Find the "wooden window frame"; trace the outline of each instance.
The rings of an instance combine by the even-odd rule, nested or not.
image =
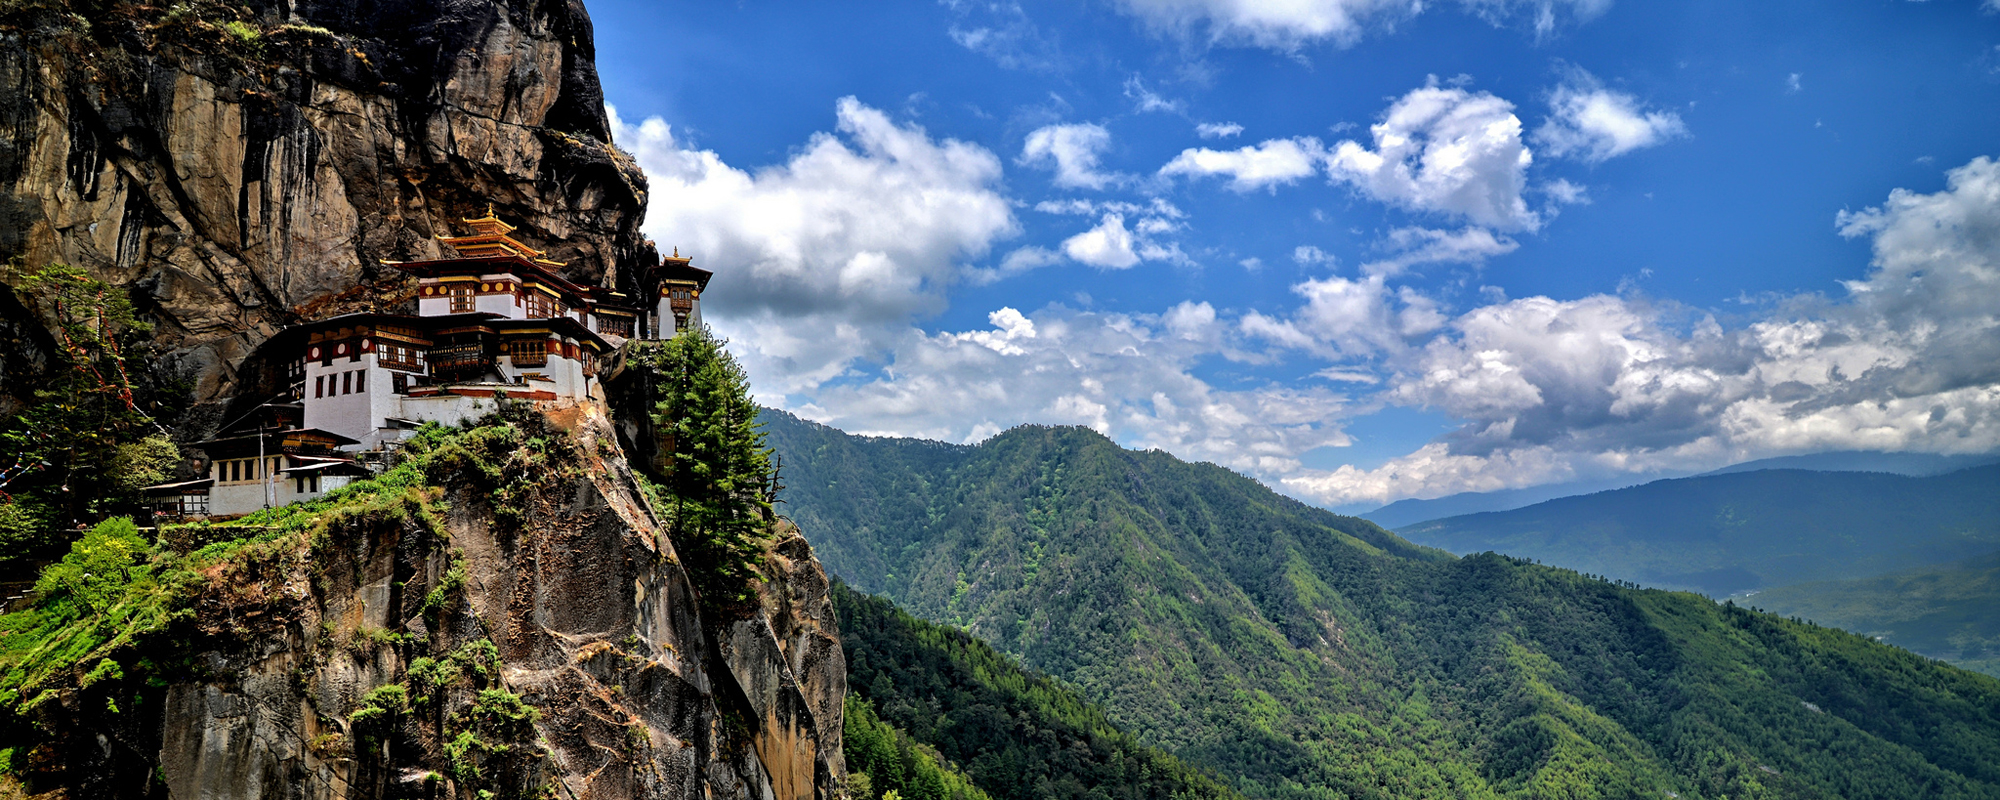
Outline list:
[[[551,354],[547,341],[542,339],[516,339],[507,342],[507,350],[514,367],[545,367]]]
[[[551,318],[555,315],[555,311],[560,305],[556,299],[534,289],[528,289],[524,301],[527,319],[546,319]]]

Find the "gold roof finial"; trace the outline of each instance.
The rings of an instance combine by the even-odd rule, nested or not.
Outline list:
[[[676,245],[673,250],[673,258],[679,258],[678,249]]]
[[[530,247],[508,235],[517,228],[498,219],[495,203],[488,201],[486,216],[463,219],[462,222],[472,227],[473,233],[463,236],[438,235],[438,239],[458,251],[462,257],[475,257],[515,256],[526,259],[545,267],[563,267],[566,263],[544,258],[546,252]]]

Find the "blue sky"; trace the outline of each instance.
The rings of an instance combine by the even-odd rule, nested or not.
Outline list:
[[[2000,445],[2000,164],[2000,21],[2000,1],[1742,2],[1295,0],[1087,0],[1066,2],[592,3],[601,75],[620,138],[653,178],[648,234],[718,272],[704,309],[747,365],[761,400],[851,431],[973,441],[1022,422],[1090,424],[1126,444],[1222,463],[1312,502],[1353,509],[1409,497],[1705,468],[1755,457],[1843,449],[1985,452]]]

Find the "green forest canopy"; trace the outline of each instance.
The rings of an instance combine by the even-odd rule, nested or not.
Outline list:
[[[1004,652],[1079,689],[1138,739],[1226,777],[1235,789],[1252,797],[1847,797],[2000,797],[2000,682],[1847,633],[1715,603],[1699,595],[1651,590],[1495,555],[1458,558],[1410,544],[1364,521],[1313,509],[1221,468],[1121,448],[1087,429],[1025,427],[972,447],[857,437],[766,410],[763,419],[785,466],[783,503],[834,573],[927,619],[959,625]]]

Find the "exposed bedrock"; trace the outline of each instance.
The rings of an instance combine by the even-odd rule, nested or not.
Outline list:
[[[165,352],[195,373],[198,399],[213,401],[267,390],[238,379],[240,361],[286,324],[342,311],[394,307],[404,299],[402,276],[379,261],[441,257],[434,235],[492,203],[523,239],[568,263],[573,281],[618,287],[629,266],[657,259],[639,233],[647,189],[638,167],[612,147],[595,69],[590,20],[579,2],[520,0],[253,2],[246,6],[24,3],[0,16],[0,256],[29,266],[66,262],[131,291]],[[0,352],[0,406],[11,407],[47,360],[40,348],[25,346]],[[37,334],[13,318],[0,323],[0,337],[33,343]]]
[[[612,429],[602,416],[587,412],[577,417],[555,468],[508,511],[497,510],[492,486],[473,469],[445,481],[435,530],[411,513],[351,514],[324,530],[263,543],[212,574],[194,603],[193,670],[126,703],[131,713],[101,714],[108,688],[70,688],[39,711],[46,726],[59,734],[51,754],[72,797],[119,798],[473,798],[482,788],[497,797],[652,798],[679,800],[831,800],[842,795],[841,702],[847,683],[826,578],[805,540],[784,524],[769,555],[757,600],[722,613],[699,602],[673,545],[638,498],[630,471],[609,445]],[[486,689],[510,692],[539,716],[514,738],[480,722]],[[408,700],[372,723],[356,713],[384,686],[402,687]],[[449,684],[435,679],[437,663],[451,663]],[[486,641],[496,669],[481,674]],[[465,747],[467,730],[484,744]]]

